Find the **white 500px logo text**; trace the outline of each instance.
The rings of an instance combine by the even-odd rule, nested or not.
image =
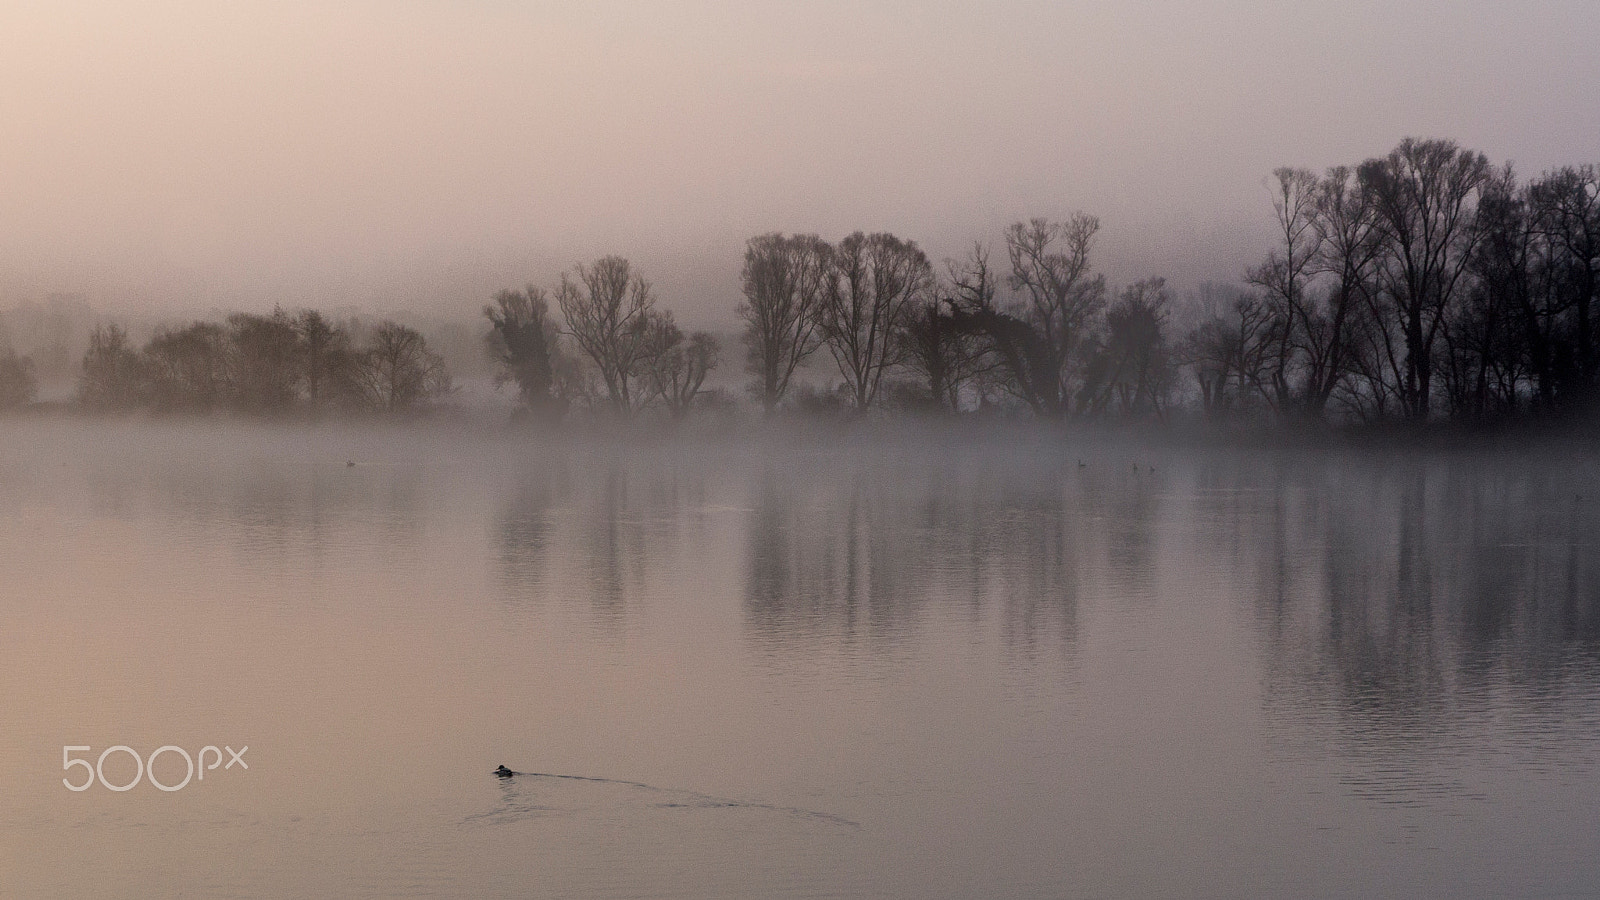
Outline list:
[[[80,765],[87,774],[81,783],[75,784],[67,776],[62,779],[64,786],[73,791],[85,791],[97,780],[110,791],[119,792],[130,790],[146,777],[159,790],[170,792],[180,790],[189,784],[191,779],[203,780],[206,772],[222,766],[223,752],[213,745],[203,746],[197,755],[199,764],[185,749],[172,745],[161,746],[144,759],[137,752],[125,745],[114,745],[102,751],[93,766],[87,759],[71,757],[74,752],[93,752],[90,746],[63,746],[63,769],[69,772]],[[114,784],[106,778],[103,769],[106,758],[115,753],[124,753],[133,759],[137,767],[135,777],[123,784]],[[164,754],[178,754],[183,760],[187,769],[183,780],[174,784],[166,784],[157,779],[154,769],[156,759]],[[236,764],[245,771],[250,767],[242,758],[249,748],[245,746],[237,751],[225,746],[229,758],[223,770],[233,769]],[[206,756],[208,752],[214,755],[208,766]]]

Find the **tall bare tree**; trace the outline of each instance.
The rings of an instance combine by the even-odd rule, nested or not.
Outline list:
[[[885,372],[900,362],[905,348],[899,336],[916,303],[932,290],[934,280],[930,263],[915,242],[902,240],[889,233],[864,234],[857,231],[835,246],[819,313],[820,332],[839,369],[856,413],[864,414],[875,400]]]
[[[1470,279],[1459,301],[1447,311],[1442,332],[1444,352],[1437,354],[1443,366],[1445,394],[1452,418],[1476,419],[1513,413],[1520,404],[1525,380],[1532,374],[1540,404],[1548,406],[1554,395],[1553,355],[1564,299],[1545,275],[1544,245],[1532,223],[1526,190],[1520,188],[1510,165],[1497,169],[1481,190],[1475,214],[1476,247],[1469,264]]]
[[[330,403],[349,399],[355,394],[354,375],[355,355],[351,345],[351,337],[348,329],[329,320],[318,310],[305,309],[295,316],[294,325],[300,348],[299,360],[302,373],[301,379],[307,401],[314,410]]]
[[[292,319],[280,308],[268,316],[243,313],[231,314],[227,320],[229,348],[231,352],[231,378],[232,400],[240,409],[260,413],[282,413],[295,404],[300,398],[302,369],[301,363],[302,345]]]
[[[946,260],[947,276],[937,289],[937,294],[918,304],[904,330],[905,362],[921,382],[934,411],[941,413],[959,413],[965,388],[993,370],[995,363],[990,342],[980,329],[973,328],[971,310],[992,308],[997,285],[995,275],[988,262],[988,250],[977,242],[962,261]]]
[[[1189,331],[1179,346],[1178,359],[1192,370],[1200,393],[1201,411],[1207,419],[1220,419],[1232,412],[1234,393],[1229,389],[1238,370],[1239,352],[1239,340],[1226,318],[1220,315],[1213,315],[1202,320]]]
[[[1600,169],[1593,165],[1562,168],[1547,174],[1530,186],[1530,200],[1535,227],[1551,245],[1551,255],[1560,259],[1574,313],[1575,368],[1580,390],[1586,398],[1592,395],[1600,379],[1595,344],[1595,306],[1600,303]]]
[[[486,338],[487,349],[499,367],[495,377],[496,385],[513,381],[517,386],[520,403],[534,418],[547,420],[559,418],[563,407],[554,392],[556,370],[553,361],[559,355],[558,334],[548,317],[548,301],[544,289],[529,284],[524,291],[502,290],[495,295],[493,304],[484,306],[483,314],[490,321],[491,329]]]
[[[771,232],[748,240],[740,280],[745,299],[737,310],[745,325],[744,341],[747,347],[747,369],[754,378],[751,390],[761,401],[764,412],[771,413],[781,401],[796,368],[820,345],[817,310],[822,300],[832,247],[815,235],[785,235]]]
[[[960,326],[957,313],[947,297],[930,297],[916,304],[908,318],[901,336],[906,364],[918,378],[933,411],[940,413],[955,413],[960,411],[963,387],[976,375],[982,352],[977,336]]]
[[[660,400],[667,408],[672,419],[681,419],[688,414],[709,373],[719,362],[719,348],[714,337],[709,332],[698,331],[686,336],[669,313],[650,316],[646,341],[644,374],[648,381],[648,391],[651,398]]]
[[[578,265],[572,273],[563,273],[557,296],[570,334],[581,350],[594,362],[606,387],[609,403],[617,413],[627,415],[638,401],[633,384],[646,348],[649,319],[654,307],[654,298],[650,284],[632,272],[628,259],[613,255],[604,257],[590,265]]]
[[[197,321],[187,327],[159,332],[147,343],[143,353],[149,372],[152,398],[156,407],[164,411],[203,412],[217,408],[228,399],[230,391],[230,355],[226,330],[214,323]]]
[[[1040,415],[1063,416],[1071,409],[1075,356],[1107,303],[1104,277],[1091,275],[1090,254],[1100,224],[1097,217],[1080,213],[1063,223],[1038,218],[1008,227],[1005,236],[1010,267],[1009,286],[1021,295],[1019,303],[1010,311],[976,309],[976,325],[987,333],[1009,375],[1012,388]]]
[[[1219,420],[1271,406],[1270,372],[1273,353],[1279,342],[1274,332],[1283,324],[1262,299],[1242,290],[1206,284],[1190,303],[1191,310],[1199,313],[1176,350],[1175,357],[1191,367],[1200,391],[1204,415]]]
[[[92,409],[112,410],[133,408],[145,399],[148,386],[148,372],[145,360],[133,347],[125,330],[115,324],[96,326],[90,336],[88,347],[83,357],[78,386],[79,402]]]
[[[1265,349],[1266,364],[1264,397],[1280,415],[1286,414],[1295,403],[1298,355],[1311,331],[1313,312],[1308,290],[1309,277],[1321,246],[1321,234],[1315,226],[1315,200],[1318,184],[1318,177],[1308,170],[1283,167],[1274,171],[1273,203],[1276,220],[1277,245],[1264,262],[1247,273],[1246,281],[1260,289],[1270,314],[1278,321],[1270,333],[1273,344]]]
[[[1453,141],[1406,139],[1385,157],[1367,160],[1357,169],[1363,189],[1369,191],[1384,242],[1383,264],[1384,304],[1380,312],[1395,322],[1403,338],[1405,351],[1399,376],[1398,394],[1408,419],[1424,422],[1430,415],[1433,386],[1433,350],[1451,302],[1455,299],[1478,238],[1472,219],[1478,194],[1492,173],[1485,155],[1461,149]]]
[[[1105,337],[1093,362],[1087,401],[1095,410],[1103,410],[1113,402],[1122,416],[1147,415],[1164,416],[1166,400],[1172,381],[1172,358],[1164,335],[1169,299],[1163,278],[1157,277],[1139,281],[1125,288],[1107,312]]]
[[[1381,248],[1370,198],[1355,181],[1353,170],[1348,167],[1331,167],[1316,187],[1314,220],[1318,236],[1319,251],[1312,263],[1312,273],[1328,282],[1320,314],[1308,320],[1304,345],[1308,362],[1303,406],[1309,418],[1322,419],[1333,396],[1345,379],[1356,371],[1362,353],[1360,319],[1374,291],[1374,265]]]
[[[956,328],[977,338],[981,358],[989,361],[977,371],[979,376],[990,376],[999,390],[1025,402],[1036,415],[1047,416],[1065,413],[1064,399],[1058,396],[1060,366],[1059,356],[1038,329],[1025,318],[1027,312],[1014,305],[1008,310],[1001,309],[997,302],[998,278],[989,265],[987,249],[977,243],[963,262],[949,264],[949,299]]]
[[[424,337],[415,330],[391,321],[385,321],[374,330],[369,346],[359,355],[357,364],[358,382],[367,405],[374,409],[390,413],[406,411],[428,400],[447,395],[452,390],[450,377],[441,356],[428,349]]]

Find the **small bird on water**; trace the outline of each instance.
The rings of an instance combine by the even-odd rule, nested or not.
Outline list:
[[[502,764],[492,773],[501,778],[508,778],[514,776],[516,773]]]

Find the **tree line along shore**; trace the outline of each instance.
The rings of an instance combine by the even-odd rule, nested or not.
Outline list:
[[[724,415],[740,407],[740,393],[764,415],[995,415],[1052,420],[1170,423],[1174,420],[1271,424],[1493,423],[1587,419],[1594,411],[1597,385],[1596,308],[1600,286],[1600,173],[1594,165],[1566,166],[1529,179],[1449,140],[1406,139],[1385,156],[1325,171],[1279,168],[1271,179],[1275,242],[1235,287],[1209,287],[1176,303],[1160,276],[1112,288],[1092,264],[1100,220],[1089,214],[1014,223],[1000,237],[936,268],[916,242],[886,233],[855,233],[832,242],[813,234],[768,233],[748,239],[740,270],[743,390],[708,389],[707,377],[732,354],[712,334],[681,329],[647,280],[621,255],[577,265],[552,285],[500,291],[482,311],[483,347],[496,366],[495,384],[515,389],[518,418],[550,425],[582,417],[683,419],[709,409]],[[418,330],[395,322],[341,321],[312,308],[163,328],[139,346],[118,323],[95,326],[77,369],[75,404],[87,410],[199,414],[225,410],[255,414],[416,413],[448,402],[454,386],[444,361]],[[0,409],[27,406],[38,391],[31,359],[10,352],[0,355]]]

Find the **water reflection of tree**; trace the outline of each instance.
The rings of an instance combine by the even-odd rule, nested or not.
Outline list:
[[[704,473],[686,472],[673,460],[655,457],[630,460],[618,456],[588,459],[554,456],[519,474],[498,514],[495,527],[497,573],[505,594],[519,603],[529,598],[552,596],[581,602],[605,631],[618,632],[642,593],[652,561],[669,558],[686,523],[695,519],[693,512],[705,503]]]
[[[1156,532],[1160,509],[1159,488],[1162,482],[1153,469],[1147,470],[1136,465],[1125,471],[1118,465],[1109,469],[1102,467],[1080,473],[1074,483],[1079,486],[1079,494],[1075,499],[1075,518],[1092,524],[1092,528],[1105,542],[1104,552],[1110,584],[1115,597],[1146,603],[1154,597],[1156,589]],[[1079,546],[1088,534],[1078,534],[1072,543]]]
[[[1030,652],[1045,634],[1069,643],[1076,635],[1080,546],[1075,515],[1067,511],[1061,472],[1052,469],[985,475],[979,467],[924,460],[887,465],[863,464],[845,469],[768,469],[753,486],[744,608],[748,629],[766,649],[777,651],[825,646],[890,645],[909,638],[935,606],[968,613],[975,620],[992,611],[999,616],[1002,639],[1013,648]]]
[[[1445,743],[1465,721],[1488,719],[1504,704],[1555,703],[1570,686],[1591,692],[1600,676],[1600,552],[1588,538],[1597,526],[1595,508],[1576,497],[1569,474],[1478,460],[1358,464],[1281,473],[1267,491],[1234,496],[1276,539],[1259,541],[1257,611],[1268,652],[1268,694],[1277,712],[1310,718],[1332,710],[1347,738],[1374,748],[1406,743]]]
[[[1086,549],[1085,521],[1094,522],[1091,504],[1070,505],[1060,475],[1012,485],[997,496],[978,495],[969,506],[966,518],[954,524],[954,537],[970,541],[969,567],[974,585],[988,583],[990,593],[1003,605],[1002,631],[1008,645],[1030,653],[1038,650],[1042,637],[1054,635],[1069,645],[1078,637],[1078,610],[1082,564]]]
[[[542,469],[521,476],[509,490],[507,502],[500,512],[495,529],[496,559],[500,581],[507,597],[519,603],[545,586],[557,527],[555,510],[560,473]]]
[[[801,635],[815,640],[830,637],[850,644],[865,637],[892,637],[900,632],[906,598],[900,591],[901,581],[893,571],[896,563],[887,531],[898,526],[891,522],[877,522],[871,499],[862,495],[872,489],[859,475],[840,485],[802,485],[769,470],[760,477],[749,534],[750,562],[745,603],[746,617],[754,632],[770,642],[784,644]]]
[[[583,561],[592,610],[604,624],[613,629],[620,629],[630,598],[630,588],[642,581],[645,544],[643,530],[637,518],[629,515],[629,474],[618,467],[611,467],[598,476],[599,486],[585,521]]]

